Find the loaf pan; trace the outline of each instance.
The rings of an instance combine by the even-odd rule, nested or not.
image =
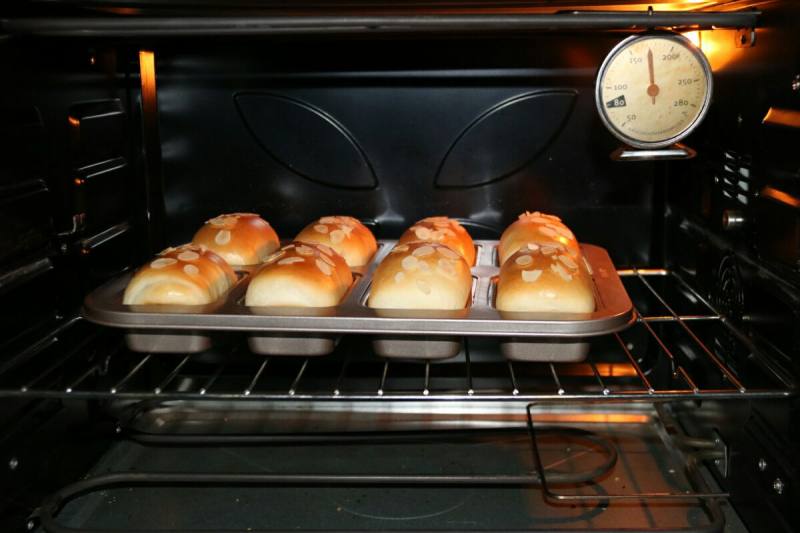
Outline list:
[[[134,330],[137,335],[146,332],[174,335],[176,331],[201,332],[204,336],[213,331],[243,331],[257,338],[254,345],[259,353],[272,353],[291,349],[291,341],[274,341],[276,337],[297,341],[295,356],[323,352],[323,344],[332,349],[336,337],[342,334],[371,334],[394,342],[396,346],[376,344],[377,350],[387,357],[401,356],[405,358],[444,357],[456,350],[452,337],[474,336],[498,337],[510,346],[503,352],[512,358],[541,361],[563,360],[573,362],[580,351],[570,344],[585,342],[590,337],[612,333],[626,328],[636,319],[633,306],[606,251],[598,246],[582,244],[582,251],[592,268],[597,308],[594,312],[582,315],[529,313],[523,314],[500,313],[494,308],[493,281],[499,270],[495,263],[496,241],[478,241],[479,254],[472,272],[474,283],[472,305],[460,311],[390,312],[368,308],[365,302],[374,269],[393,246],[394,241],[381,241],[382,245],[370,264],[362,268],[350,292],[338,306],[318,312],[295,308],[248,308],[243,301],[247,278],[236,285],[217,306],[176,311],[165,306],[143,306],[136,308],[122,304],[122,294],[131,274],[114,279],[90,293],[84,303],[84,316],[90,321],[104,325]],[[432,349],[406,354],[411,349],[408,343],[398,343],[397,339],[424,341],[448,336],[452,340],[441,342],[439,351]],[[312,346],[302,347],[300,341],[313,336]],[[560,345],[563,359],[553,359]]]
[[[251,352],[261,355],[274,356],[292,356],[313,357],[327,355],[333,351],[341,338],[341,334],[318,334],[312,331],[300,333],[272,332],[258,333],[254,332],[249,334],[248,345]],[[335,316],[340,306],[319,308],[277,307],[248,307],[251,313],[262,316],[299,316],[314,317]],[[347,293],[343,296],[342,301],[346,301],[351,292],[359,285],[367,267],[352,267],[353,283]],[[243,287],[238,305],[242,306],[246,287]]]
[[[148,329],[131,328],[125,335],[125,341],[128,349],[135,352],[158,353],[177,353],[186,354],[203,352],[211,348],[214,344],[214,337],[210,331],[197,329]],[[225,302],[224,297],[219,300],[210,304],[198,306],[162,305],[142,305],[126,306],[136,313],[142,312],[191,314],[216,312]],[[240,280],[246,276],[247,272],[236,272]]]
[[[413,360],[438,360],[452,358],[459,354],[462,344],[461,336],[443,335],[401,335],[378,335],[373,338],[372,347],[376,355],[390,359]],[[474,276],[469,300],[464,309],[443,311],[436,310],[382,309],[374,309],[377,315],[388,319],[423,318],[439,319],[443,318],[456,319],[467,316],[471,307],[474,303],[479,278]],[[362,298],[361,303],[366,307],[369,297],[369,288]]]

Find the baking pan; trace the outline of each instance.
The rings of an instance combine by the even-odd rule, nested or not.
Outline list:
[[[211,348],[213,343],[212,336],[199,331],[167,330],[160,332],[154,332],[150,330],[130,330],[125,336],[126,344],[130,350],[138,352],[157,353],[196,353],[205,351]]]
[[[122,304],[122,294],[132,274],[120,276],[97,288],[85,298],[83,313],[88,320],[103,325],[135,330],[138,335],[146,331],[174,334],[176,330],[201,332],[220,331],[245,331],[259,338],[271,334],[299,340],[309,333],[316,338],[348,333],[380,335],[392,339],[417,335],[419,340],[443,337],[482,336],[507,338],[505,352],[508,357],[529,360],[553,360],[547,344],[560,344],[568,340],[578,343],[584,338],[612,333],[627,328],[635,319],[633,306],[606,251],[598,246],[582,244],[583,253],[592,268],[597,307],[592,314],[531,313],[499,313],[494,306],[494,280],[499,270],[496,264],[496,241],[477,241],[479,254],[472,272],[475,281],[471,304],[460,311],[409,311],[377,310],[366,307],[365,302],[374,269],[396,242],[384,240],[371,263],[358,272],[352,289],[339,306],[312,310],[295,308],[249,308],[242,303],[249,278],[242,279],[214,308],[176,311],[165,306],[127,306]],[[575,360],[575,350],[563,350],[567,361]],[[521,345],[530,344],[527,354]]]
[[[209,331],[185,329],[143,329],[131,328],[125,335],[125,342],[130,351],[152,353],[198,353],[210,349],[215,342]],[[226,302],[224,296],[218,300],[209,304],[199,306],[179,305],[136,305],[126,306],[133,312],[137,313],[144,312],[182,314],[206,314],[216,312]],[[250,270],[236,270],[238,284],[249,275]]]
[[[251,352],[262,355],[275,356],[295,356],[312,357],[326,355],[333,351],[341,338],[339,334],[315,334],[311,332],[295,333],[287,333],[250,333],[248,339],[248,345]],[[337,312],[338,306],[317,308],[279,307],[254,307],[248,307],[252,313],[267,316],[295,316],[299,314],[308,317],[334,316]],[[342,301],[346,301],[350,293],[359,283],[368,266],[351,268],[353,275],[353,283],[347,293],[343,296]],[[240,293],[239,306],[244,305],[244,299],[246,288]],[[248,278],[245,283],[250,283]]]
[[[459,354],[462,344],[460,336],[444,335],[375,335],[372,342],[373,351],[378,355],[384,358],[406,360],[438,360],[452,358]],[[463,309],[459,310],[445,311],[438,310],[380,309],[374,310],[378,316],[389,318],[421,318],[427,316],[434,319],[446,316],[450,318],[467,317],[470,308],[475,302],[476,289],[480,279],[473,274],[470,296]],[[369,297],[369,286],[360,300],[362,305],[366,307]],[[476,246],[476,264],[478,264],[482,246]]]
[[[500,342],[500,350],[504,357],[512,361],[555,362],[573,363],[585,360],[588,354],[590,345],[589,340],[554,337],[550,338],[512,337],[504,337]],[[508,312],[497,311],[506,320],[520,320],[535,319],[539,313]],[[494,309],[497,293],[497,277],[492,277],[488,298]],[[604,295],[599,293],[596,282],[593,286],[595,303],[599,306]],[[572,319],[576,321],[591,319],[591,314],[572,314]],[[493,261],[497,262],[497,253]]]

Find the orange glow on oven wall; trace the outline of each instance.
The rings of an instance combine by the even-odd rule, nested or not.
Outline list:
[[[142,106],[145,113],[151,112],[155,112],[156,108],[156,82],[155,61],[154,52],[145,50],[140,50],[139,55],[141,86],[141,92]]]
[[[634,3],[615,2],[610,4],[603,5],[602,10],[613,11],[647,11],[651,6],[656,12],[695,11],[710,8],[717,7],[721,0],[674,0],[670,2],[666,1],[659,3],[650,2]]]
[[[598,363],[594,366],[601,377],[636,377],[637,373],[634,367],[629,363]],[[559,373],[571,376],[594,376],[594,371],[590,365],[582,363],[575,363],[573,364],[564,364],[559,367]]]
[[[748,48],[737,48],[735,41],[737,34],[735,30],[726,30],[718,29],[716,30],[694,31],[684,32],[683,35],[702,51],[707,58],[713,71],[717,71],[722,70],[740,57]]]
[[[611,412],[607,413],[535,413],[533,416],[534,422],[541,423],[620,423],[639,424],[648,422],[651,418],[647,415],[643,414],[624,413]]]

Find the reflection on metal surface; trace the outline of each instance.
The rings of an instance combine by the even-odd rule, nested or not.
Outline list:
[[[595,365],[598,373],[603,377],[633,377],[637,375],[635,369],[632,365],[626,363],[608,364],[600,363]],[[577,375],[589,376],[593,375],[591,368],[586,365],[582,365],[583,372]]]
[[[684,145],[678,143],[668,147],[657,149],[639,149],[626,146],[622,146],[610,154],[610,158],[615,161],[648,161],[671,160],[680,160],[691,159],[696,156],[696,151]]]
[[[308,434],[389,431],[446,430],[522,428],[526,421],[526,415],[518,403],[456,401],[443,403],[433,401],[407,402],[398,401],[317,403],[304,401],[291,405],[279,402],[271,403],[249,400],[235,402],[205,400],[201,401],[166,401],[154,404],[143,410],[137,402],[119,401],[109,403],[109,415],[125,422],[126,431],[136,435],[271,435],[298,432]],[[629,402],[614,404],[538,404],[533,415],[536,423],[557,424],[599,424],[616,423],[630,425],[641,425],[651,423],[655,417],[654,405],[640,402]]]
[[[594,368],[601,377],[634,377],[637,375],[634,367],[628,363],[595,363]],[[565,363],[558,366],[558,375],[591,377],[595,375],[595,371],[592,369],[592,365],[583,363]]]
[[[722,218],[722,228],[728,231],[737,230],[743,228],[746,222],[745,215],[739,210],[731,210],[727,209],[723,211]]]
[[[641,424],[646,423],[652,418],[647,414],[624,413],[610,413],[550,413],[534,414],[532,419],[536,422],[559,423],[610,423],[633,424]]]

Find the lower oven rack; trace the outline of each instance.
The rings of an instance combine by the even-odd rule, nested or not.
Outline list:
[[[526,430],[533,469],[515,474],[502,473],[436,474],[307,473],[199,472],[172,472],[126,471],[95,474],[64,487],[46,499],[30,518],[28,525],[30,530],[39,525],[48,533],[62,533],[78,531],[92,532],[100,530],[68,527],[59,522],[59,515],[68,503],[82,497],[121,488],[193,488],[232,487],[252,488],[277,486],[284,487],[346,487],[393,488],[502,488],[539,489],[545,500],[562,504],[585,505],[590,502],[602,507],[621,500],[638,502],[696,501],[707,517],[707,523],[688,523],[683,527],[658,527],[650,522],[646,528],[614,525],[613,529],[591,526],[591,531],[612,531],[626,532],[651,531],[691,533],[717,533],[723,530],[725,519],[719,501],[728,497],[727,493],[711,491],[699,472],[696,458],[692,453],[675,445],[676,427],[669,430],[660,424],[657,433],[669,456],[682,467],[686,485],[683,489],[658,492],[637,491],[607,492],[600,483],[614,475],[618,461],[623,461],[613,440],[594,431],[557,425],[535,428],[533,404],[526,406]],[[581,443],[603,459],[590,467],[576,470],[572,464],[565,470],[545,472],[570,458],[544,465],[538,440],[545,436],[566,438],[570,443]],[[256,444],[261,447],[309,444],[308,435],[275,435],[262,437]],[[519,427],[485,431],[445,431],[437,434],[452,439],[483,438],[491,432],[520,433]],[[392,434],[372,433],[372,440],[362,440],[369,444],[421,437],[414,434],[396,433]],[[370,435],[328,435],[316,444],[324,446],[361,440]],[[212,529],[158,528],[160,532],[204,532]],[[551,525],[545,522],[539,526],[533,525],[524,531],[550,530]],[[223,441],[196,443],[190,446],[219,446]],[[586,495],[579,487],[597,487],[597,493]],[[671,424],[671,417],[665,413],[658,417],[662,424]],[[573,494],[555,493],[555,487],[580,492]],[[276,531],[276,529],[261,529],[248,527],[247,531]],[[400,527],[392,531],[424,531]],[[237,531],[241,529],[217,529],[213,531]],[[323,528],[318,531],[333,531],[338,529]],[[162,444],[171,442],[166,436]],[[134,531],[122,527],[119,531]],[[172,444],[182,444],[179,439]]]
[[[228,351],[185,355],[129,353],[110,329],[99,332],[112,347],[87,349],[88,342],[72,343],[73,349],[62,351],[57,337],[64,336],[63,330],[6,359],[0,370],[0,397],[101,398],[127,400],[253,400],[283,402],[419,402],[442,401],[457,405],[492,402],[526,403],[567,400],[606,401],[635,400],[653,401],[708,398],[729,399],[748,397],[778,398],[795,394],[795,385],[787,373],[773,363],[765,353],[674,272],[662,269],[630,269],[618,271],[637,309],[636,323],[628,330],[596,338],[585,363],[514,362],[502,360],[491,340],[464,337],[464,348],[457,358],[442,363],[385,361],[369,353],[368,336],[346,336],[335,353],[323,358],[289,358],[256,356],[247,352],[243,339],[230,339]]]

